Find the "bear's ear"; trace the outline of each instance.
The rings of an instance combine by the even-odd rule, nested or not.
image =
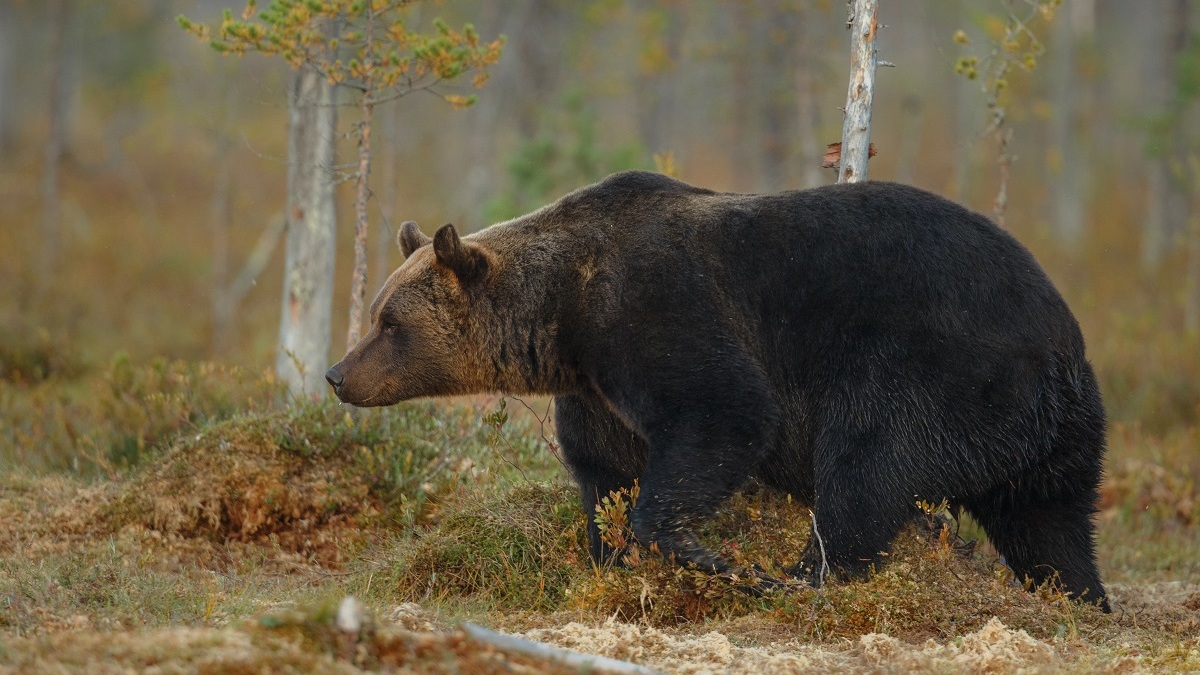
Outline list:
[[[460,239],[453,225],[447,223],[434,234],[433,243],[437,261],[452,270],[462,283],[467,283],[481,279],[487,272],[488,258],[480,246]]]
[[[401,225],[397,235],[397,244],[405,258],[411,256],[414,251],[423,246],[430,243],[432,239],[423,233],[419,228],[416,222],[412,221],[406,221]]]

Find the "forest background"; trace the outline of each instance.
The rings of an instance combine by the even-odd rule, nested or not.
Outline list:
[[[321,434],[341,423],[340,408],[283,412],[271,370],[276,359],[284,262],[282,235],[287,174],[287,95],[293,71],[279,59],[223,56],[176,25],[176,15],[215,26],[231,0],[0,0],[0,474],[0,516],[24,510],[47,476],[78,482],[50,491],[79,508],[80,485],[117,492],[192,436],[205,448],[244,447],[211,424],[261,413],[273,424],[311,413]],[[1200,598],[1200,204],[1200,6],[1193,0],[899,0],[883,1],[878,46],[882,66],[876,77],[869,178],[912,183],[991,215],[1008,165],[1004,226],[1035,253],[1080,320],[1112,420],[1108,474],[1101,510],[1101,561],[1106,580],[1127,585],[1173,583],[1175,609]],[[452,82],[442,93],[477,96],[476,104],[456,110],[439,97],[416,93],[378,108],[374,122],[368,299],[401,260],[393,239],[400,222],[415,219],[428,233],[447,221],[468,232],[525,212],[621,168],[662,169],[696,185],[723,191],[764,192],[832,184],[837,174],[820,166],[828,144],[840,141],[848,62],[845,3],[828,0],[458,0],[414,3],[410,23],[428,30],[439,16],[455,27],[471,22],[483,39],[507,38],[483,88]],[[60,631],[79,616],[142,627],[209,623],[247,575],[169,607],[63,597],[62,580],[8,558],[0,566],[0,624],[15,635]],[[490,399],[466,402],[466,413],[423,412],[462,430],[456,441],[499,450],[495,476],[563,480],[535,414],[517,420],[523,472],[500,434],[509,416]],[[330,364],[343,352],[351,278],[356,154],[353,97],[343,90],[337,157],[337,252]],[[460,490],[465,468],[444,485],[428,478],[452,466],[440,450],[421,471],[402,468],[369,482],[372,504],[392,515],[395,495]],[[407,408],[394,417],[367,416],[361,428],[404,435],[421,425]],[[340,569],[325,549],[297,547],[305,564]],[[22,551],[33,535],[0,525],[0,540]],[[348,590],[320,571],[305,583]],[[266,605],[251,603],[223,616],[250,616]],[[96,564],[81,552],[58,569]],[[1001,61],[1013,64],[998,87],[993,68]],[[354,452],[380,441],[344,439]],[[224,520],[210,540],[231,536]],[[537,445],[543,460],[521,454]]]

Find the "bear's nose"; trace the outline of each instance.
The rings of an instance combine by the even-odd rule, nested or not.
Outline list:
[[[325,378],[330,385],[336,390],[344,383],[344,375],[334,366],[329,369],[325,375]]]

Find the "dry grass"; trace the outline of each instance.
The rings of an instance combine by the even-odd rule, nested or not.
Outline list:
[[[628,568],[596,569],[586,555],[583,514],[559,464],[543,447],[538,423],[517,415],[497,431],[485,406],[408,405],[351,418],[336,404],[286,403],[263,395],[239,412],[228,401],[270,385],[254,378],[208,401],[208,388],[219,390],[220,367],[161,363],[144,366],[120,364],[67,377],[8,381],[8,395],[31,412],[74,391],[93,392],[93,420],[104,410],[124,412],[92,433],[118,435],[148,419],[156,430],[135,462],[88,472],[53,471],[36,462],[0,476],[0,671],[121,672],[127,670],[349,672],[384,668],[422,672],[540,672],[547,664],[477,646],[453,626],[464,618],[563,647],[630,660],[674,672],[701,672],[714,665],[732,672],[940,672],[1193,670],[1200,667],[1200,535],[1196,530],[1197,425],[1188,422],[1159,433],[1138,425],[1115,425],[1099,520],[1101,561],[1116,611],[1111,617],[1067,601],[1051,589],[1022,590],[1008,578],[985,543],[970,552],[935,518],[905,531],[880,569],[867,580],[746,594],[745,584],[676,568],[641,550]],[[768,490],[752,487],[728,502],[702,533],[703,540],[743,566],[758,565],[775,574],[798,557],[808,538],[808,509]],[[369,627],[350,641],[331,624],[331,607],[349,593],[375,612]],[[115,376],[152,399],[160,389],[172,392],[157,408],[119,407]],[[207,410],[172,427],[180,410]]]

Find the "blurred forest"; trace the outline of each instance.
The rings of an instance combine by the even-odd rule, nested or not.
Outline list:
[[[321,76],[294,70],[254,33],[243,57],[223,55],[197,33],[239,51],[218,26],[239,21],[244,0],[0,0],[0,671],[363,672],[509,672],[529,661],[480,647],[454,626],[470,620],[534,640],[681,672],[1002,672],[1200,672],[1200,46],[1200,0],[880,0],[869,178],[913,183],[992,216],[1035,253],[1080,320],[1111,421],[1096,520],[1098,561],[1115,613],[1075,605],[1050,585],[1027,594],[972,521],[929,503],[868,580],[748,594],[744,585],[632,550],[625,567],[594,566],[585,554],[588,519],[631,539],[626,497],[612,492],[594,513],[584,513],[559,456],[548,402],[484,396],[352,411],[329,396],[290,395],[287,369],[325,384],[281,335],[305,313],[284,289],[285,258],[328,270],[321,239],[301,256],[288,237],[332,222],[327,174],[336,182],[336,252],[332,318],[315,281],[303,289],[332,344],[310,340],[307,363],[334,363],[348,338],[357,223],[368,213],[366,300],[401,261],[393,236],[405,220],[469,232],[526,212],[621,168],[655,169],[718,191],[769,192],[835,183],[823,160],[842,136],[850,60],[845,0],[304,0],[297,12],[330,6],[341,17],[403,10],[407,34],[460,37],[473,64],[433,96],[419,90],[364,112],[369,95],[351,86],[399,66],[395,58],[340,63],[335,109]],[[700,539],[741,566],[769,572],[801,555],[817,525],[802,503],[752,484],[720,508]],[[320,127],[336,109],[337,139],[295,131]],[[349,32],[322,31],[319,39],[366,42]],[[370,192],[356,184],[368,155]],[[322,197],[297,202],[297,183]]]
[[[288,66],[272,58],[225,58],[175,25],[176,14],[214,24],[230,0],[0,0],[0,333],[0,350],[9,371],[20,371],[22,360],[71,361],[28,368],[89,368],[123,351],[136,361],[161,356],[265,368],[275,357],[283,258],[278,239],[286,192]],[[375,122],[369,295],[401,259],[392,241],[400,220],[416,220],[428,230],[449,221],[467,232],[527,211],[620,168],[668,168],[687,182],[726,191],[775,191],[832,183],[836,175],[820,166],[826,144],[840,140],[848,63],[845,4],[828,0],[457,0],[413,4],[412,22],[472,23],[487,40],[504,34],[508,43],[485,88],[457,87],[479,102],[455,111],[433,96],[412,95],[378,109]],[[1192,0],[1066,0],[1053,17],[1036,14],[1027,26],[1042,44],[998,93],[1012,137],[1006,226],[1039,257],[1080,318],[1114,417],[1158,428],[1195,420],[1200,396],[1200,347],[1196,337],[1200,244],[1187,235],[1200,229],[1200,40],[1200,4]],[[880,58],[894,64],[877,75],[870,178],[915,183],[989,214],[1000,183],[987,78],[965,72],[1003,40],[1007,17],[1031,6],[1022,0],[909,0],[881,3]],[[338,186],[339,234],[333,334],[344,335],[351,266],[353,182]],[[338,161],[352,174],[355,144],[348,134],[340,141]],[[255,257],[267,262],[257,274],[240,274]],[[340,120],[343,133],[354,120],[350,107]]]

